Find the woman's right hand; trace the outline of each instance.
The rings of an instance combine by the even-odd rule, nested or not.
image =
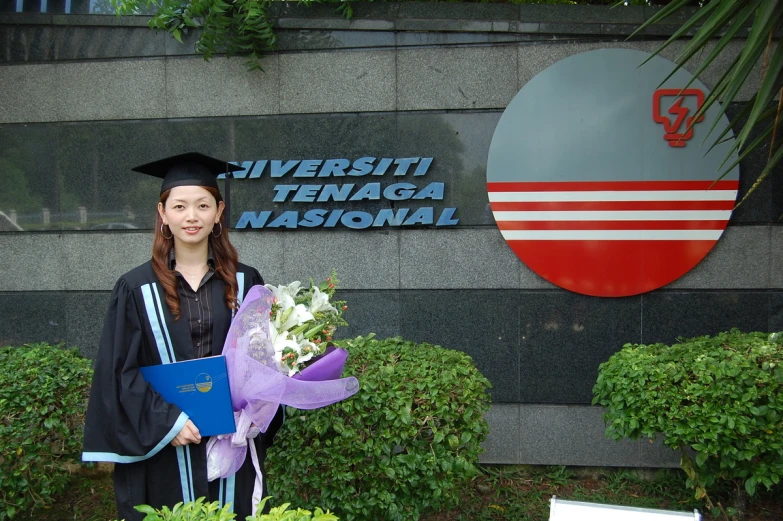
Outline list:
[[[201,440],[201,436],[198,429],[189,418],[183,427],[176,437],[171,441],[171,445],[177,447],[186,445],[192,443],[198,444]]]

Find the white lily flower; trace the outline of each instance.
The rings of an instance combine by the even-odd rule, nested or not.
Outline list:
[[[290,284],[277,286],[267,284],[265,287],[271,291],[277,302],[282,308],[284,310],[295,305],[294,299],[301,289],[301,281],[295,281]]]
[[[299,346],[295,339],[285,330],[278,330],[274,325],[270,323],[270,339],[274,348],[276,360],[278,360],[279,355],[287,346],[299,352],[300,350]]]
[[[330,305],[328,294],[321,292],[317,286],[314,285],[312,297],[310,304],[310,313],[314,314],[318,312],[325,312],[329,311],[337,313],[337,309]]]
[[[302,304],[299,304],[292,307],[284,322],[282,321],[283,317],[286,313],[282,312],[277,314],[272,322],[278,330],[283,330],[287,331],[304,323],[309,321],[314,320],[314,316],[308,311],[306,306]]]

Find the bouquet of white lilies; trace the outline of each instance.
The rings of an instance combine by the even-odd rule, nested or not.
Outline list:
[[[275,360],[282,372],[287,372],[288,376],[292,376],[301,370],[308,361],[324,352],[327,343],[332,340],[332,336],[337,326],[348,324],[340,317],[347,308],[344,302],[330,302],[338,283],[335,272],[323,282],[315,286],[311,279],[309,288],[303,289],[300,281],[295,281],[287,285],[268,285],[264,286],[275,296],[270,314],[269,337],[275,350]]]

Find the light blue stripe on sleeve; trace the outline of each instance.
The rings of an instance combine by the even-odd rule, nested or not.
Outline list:
[[[186,413],[182,412],[172,428],[166,436],[151,450],[147,454],[140,456],[123,456],[118,454],[105,452],[86,452],[82,453],[82,461],[89,462],[103,462],[126,463],[132,463],[145,460],[155,455],[174,439],[184,426],[189,417]]]
[[[165,320],[165,315],[162,308],[162,303],[158,289],[157,284],[153,284],[152,286],[156,296],[159,315],[162,321],[162,328],[169,347],[171,345],[171,355],[170,359],[172,363],[176,361],[176,356],[173,344],[172,344],[171,340]]]
[[[146,284],[141,287],[143,297],[146,311],[148,318],[156,343],[162,363],[171,363],[171,358],[168,353],[168,349],[166,348],[165,341],[156,312],[155,305],[151,290],[150,284]]]

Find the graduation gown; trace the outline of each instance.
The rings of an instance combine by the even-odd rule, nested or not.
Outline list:
[[[192,359],[194,355],[189,327],[186,320],[174,320],[165,301],[165,296],[149,261],[122,276],[114,287],[97,354],[85,425],[82,460],[115,462],[114,481],[119,520],[139,521],[145,517],[132,507],[145,503],[156,508],[194,500],[203,496],[222,505],[231,502],[239,521],[251,514],[251,500],[256,474],[249,452],[243,467],[233,476],[208,483],[206,469],[206,437],[199,443],[174,448],[170,443],[185,424],[187,417],[176,405],[167,403],[142,377],[139,367]],[[215,277],[212,290],[213,330],[213,355],[221,354],[232,316],[231,310],[224,303],[224,283]],[[266,450],[283,421],[281,407],[266,433],[262,433],[254,440],[262,473]],[[263,279],[254,268],[239,263],[237,273],[238,293],[242,298],[253,285],[263,284]],[[264,479],[263,492],[265,497],[267,487]]]

